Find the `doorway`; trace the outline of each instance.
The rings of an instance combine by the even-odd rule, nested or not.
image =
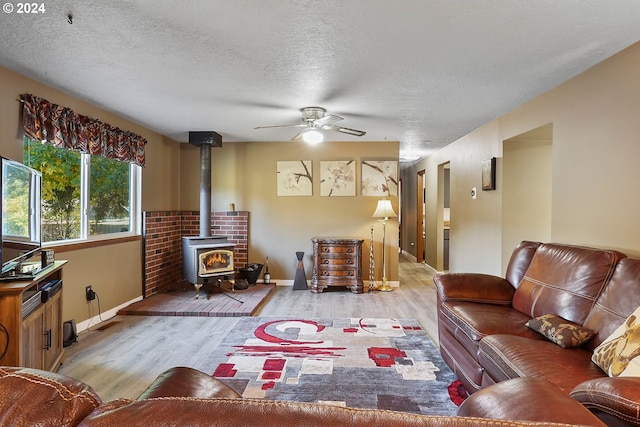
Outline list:
[[[443,240],[443,248],[442,252],[443,256],[443,270],[448,272],[450,260],[449,254],[450,232],[450,163],[446,163],[442,165],[442,177],[443,211],[442,218]]]
[[[417,193],[416,216],[416,259],[418,263],[424,263],[426,256],[425,252],[426,242],[426,193],[425,170],[422,170],[417,173]]]

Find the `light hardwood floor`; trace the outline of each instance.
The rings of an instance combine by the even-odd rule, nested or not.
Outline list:
[[[173,317],[117,316],[80,333],[78,342],[66,349],[66,357],[58,372],[75,378],[92,386],[104,401],[120,398],[136,398],[162,371],[175,366],[188,366],[200,369],[204,361],[230,329],[235,326],[239,318],[227,317]],[[306,291],[293,291],[291,287],[277,287],[255,315],[266,317],[344,318],[353,317],[383,317],[417,319],[437,346],[436,294],[431,270],[420,264],[412,262],[401,255],[399,267],[400,287],[391,292],[356,294],[340,289],[326,291],[320,295]],[[111,325],[101,330],[97,328]]]

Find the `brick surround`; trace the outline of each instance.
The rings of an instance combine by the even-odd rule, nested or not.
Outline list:
[[[182,253],[181,236],[199,236],[199,211],[149,211],[144,213],[144,297],[169,290],[182,281]],[[246,265],[248,261],[248,211],[211,212],[211,235],[227,235],[230,242],[235,243],[234,254],[234,266],[236,270]]]

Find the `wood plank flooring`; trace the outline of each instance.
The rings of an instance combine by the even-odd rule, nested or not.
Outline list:
[[[80,334],[79,342],[65,349],[66,355],[59,372],[89,384],[106,401],[118,398],[135,398],[160,374],[167,369],[176,366],[188,366],[200,369],[207,356],[216,349],[218,343],[237,323],[239,317],[201,317],[135,316],[119,315]],[[290,287],[276,287],[253,315],[257,316],[288,318],[294,317],[317,318],[370,317],[387,317],[417,319],[437,346],[436,294],[432,273],[421,264],[414,263],[401,256],[399,267],[400,287],[389,293],[354,294],[347,290],[328,290],[321,294],[314,294],[307,290],[294,290]]]

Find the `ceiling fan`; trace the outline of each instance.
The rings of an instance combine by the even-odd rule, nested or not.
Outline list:
[[[320,107],[305,107],[300,109],[302,116],[302,123],[296,124],[261,126],[255,127],[255,129],[290,127],[299,127],[306,128],[292,138],[292,142],[302,139],[307,142],[314,143],[322,142],[324,137],[320,130],[330,130],[356,136],[362,136],[366,134],[365,131],[339,126],[334,123],[344,119],[338,115],[326,113],[326,109]]]

